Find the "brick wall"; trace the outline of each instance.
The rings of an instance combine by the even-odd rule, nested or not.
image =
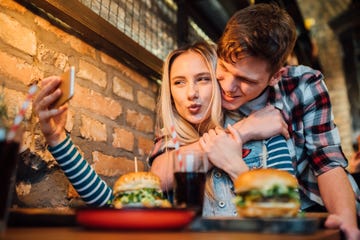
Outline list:
[[[108,184],[112,185],[115,179],[122,173],[134,170],[134,156],[138,158],[139,170],[146,169],[145,160],[152,146],[156,102],[158,86],[155,82],[150,80],[125,66],[121,63],[72,35],[56,27],[47,21],[31,12],[13,0],[0,0],[0,82],[5,84],[5,97],[10,116],[14,116],[25,97],[29,85],[35,80],[54,74],[59,74],[73,64],[76,68],[75,97],[70,101],[68,118],[66,129],[83,155]],[[25,131],[13,205],[21,207],[58,207],[81,204],[66,178],[55,161],[46,149],[44,139],[39,130],[38,119],[32,115],[32,107],[26,112],[25,125]]]

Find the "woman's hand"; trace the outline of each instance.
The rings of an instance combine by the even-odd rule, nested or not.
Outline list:
[[[209,159],[212,164],[217,167],[225,171],[232,179],[236,179],[238,175],[250,169],[248,167],[242,158],[242,141],[239,134],[236,129],[229,125],[228,128],[228,134],[226,131],[219,129],[211,130],[200,138],[199,142],[204,152],[206,152]]]
[[[40,128],[47,142],[50,146],[54,146],[58,144],[66,138],[66,134],[64,128],[66,123],[67,111],[67,105],[64,105],[56,109],[50,109],[51,104],[55,102],[61,95],[61,91],[58,87],[61,81],[60,77],[56,76],[52,76],[44,79],[41,82],[41,86],[40,90],[34,100],[33,104],[33,108],[36,114],[39,118]]]

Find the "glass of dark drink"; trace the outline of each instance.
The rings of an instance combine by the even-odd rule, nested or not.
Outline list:
[[[174,206],[178,208],[189,208],[194,209],[200,214],[202,213],[202,209],[203,205],[206,177],[207,167],[207,160],[206,155],[200,152],[190,151],[181,151],[183,152],[174,151],[174,189],[173,187],[174,195]]]
[[[0,233],[2,234],[6,231],[7,221],[10,206],[12,198],[13,190],[16,176],[16,172],[18,156],[19,147],[20,143],[14,140],[10,141],[4,139],[0,141]]]

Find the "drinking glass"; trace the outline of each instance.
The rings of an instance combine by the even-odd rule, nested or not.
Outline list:
[[[13,191],[16,175],[17,164],[18,158],[18,154],[20,143],[20,138],[18,137],[13,140],[9,141],[5,139],[0,139],[0,234],[3,235],[6,229],[9,210],[12,198]]]
[[[181,151],[183,152],[174,151],[173,155],[174,159],[173,165],[174,169],[174,189],[173,187],[174,195],[174,206],[180,208],[191,208],[197,210],[200,214],[202,211],[204,196],[205,186],[207,167],[207,159],[205,154],[201,152],[191,151]]]

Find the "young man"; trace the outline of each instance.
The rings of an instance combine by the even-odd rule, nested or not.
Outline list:
[[[346,171],[347,161],[341,150],[340,137],[333,118],[330,100],[323,76],[320,72],[304,66],[284,66],[289,55],[293,50],[296,39],[296,29],[293,21],[286,11],[276,6],[267,4],[255,4],[239,11],[230,19],[218,44],[218,56],[217,77],[221,87],[222,95],[222,104],[225,109],[248,117],[235,124],[244,143],[253,140],[264,139],[281,133],[285,136],[290,133],[288,144],[295,168],[295,173],[299,181],[301,198],[302,210],[307,211],[323,211],[327,210],[330,214],[325,224],[327,227],[340,228],[344,231],[348,239],[360,239],[360,232],[357,226],[356,211],[356,196],[360,195],[356,184]],[[206,151],[210,151],[215,142],[225,136],[212,130],[198,142],[183,148],[199,148],[199,144]],[[152,170],[156,171],[166,160],[164,156],[153,152],[152,155],[155,159],[152,166]],[[226,163],[229,175],[236,175],[238,169],[236,161]],[[211,161],[214,166],[223,166],[222,159],[218,158]],[[285,122],[280,117],[276,109],[280,110]],[[260,109],[264,109],[251,113],[255,109]]]
[[[303,211],[318,211],[326,208],[330,215],[326,223],[327,227],[339,227],[344,230],[349,239],[360,239],[360,235],[357,225],[355,204],[359,191],[353,180],[346,171],[347,161],[341,149],[338,130],[334,122],[329,95],[321,73],[305,66],[291,66],[283,67],[289,54],[293,51],[296,38],[296,29],[292,19],[284,10],[276,6],[268,4],[256,4],[236,12],[229,21],[218,43],[218,58],[217,77],[222,89],[222,104],[225,109],[244,112],[246,105],[257,104],[270,104],[281,110],[283,116],[288,126],[290,137],[288,143],[295,167],[296,175],[299,181],[302,207]],[[239,132],[244,142],[254,138],[258,138],[257,134],[261,132],[262,127],[268,127],[259,125],[247,131],[251,134],[243,134],[240,121]]]

